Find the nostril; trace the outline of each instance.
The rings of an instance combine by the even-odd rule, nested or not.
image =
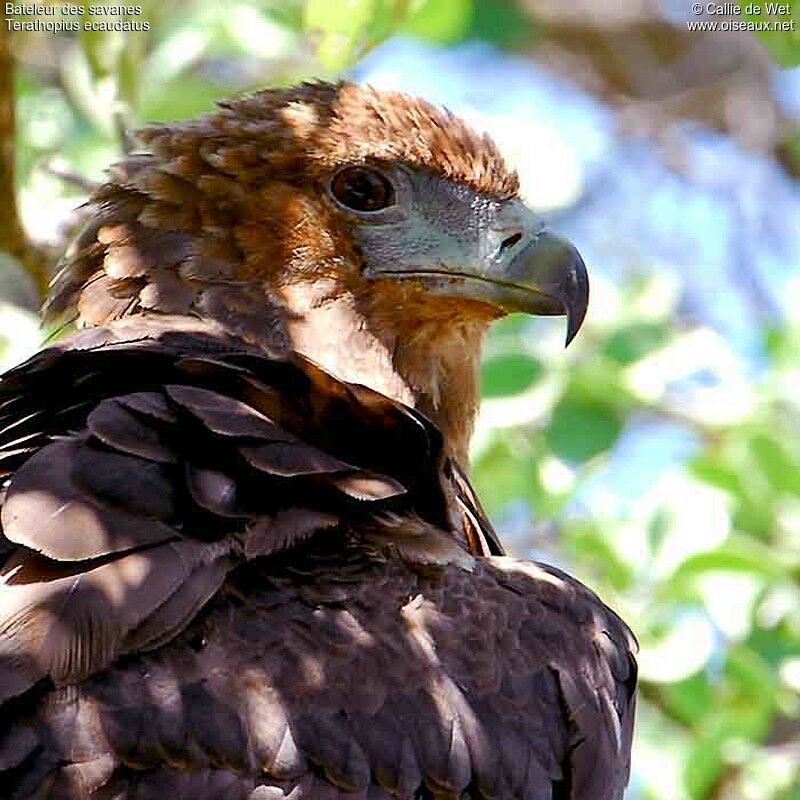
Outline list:
[[[511,248],[513,248],[522,238],[522,233],[515,233],[504,240],[501,244],[499,248],[498,254],[501,255]]]

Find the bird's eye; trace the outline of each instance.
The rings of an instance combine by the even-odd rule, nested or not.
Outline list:
[[[387,208],[395,203],[395,192],[392,183],[382,174],[375,169],[363,167],[347,167],[338,172],[333,178],[331,185],[331,192],[338,202],[349,209],[359,212],[374,212]]]

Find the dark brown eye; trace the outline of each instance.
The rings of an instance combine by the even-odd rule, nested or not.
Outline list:
[[[382,210],[395,203],[395,194],[393,186],[386,177],[376,170],[364,167],[349,167],[343,169],[334,176],[331,185],[331,191],[333,195],[341,204],[350,209],[359,212],[372,212]]]

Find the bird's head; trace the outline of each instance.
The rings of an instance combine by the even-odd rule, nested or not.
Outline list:
[[[346,83],[317,83],[284,90],[271,90],[221,104],[218,112],[187,123],[153,126],[140,133],[147,152],[132,155],[111,170],[111,179],[92,198],[97,214],[72,249],[54,283],[49,309],[58,313],[77,305],[79,324],[100,324],[131,313],[187,314],[210,318],[233,332],[271,348],[288,346],[309,356],[345,379],[365,383],[423,409],[441,426],[451,451],[464,461],[477,399],[477,363],[482,336],[490,320],[511,311],[566,315],[568,343],[579,329],[588,303],[588,280],[583,262],[572,245],[546,232],[540,219],[519,199],[517,176],[508,169],[492,141],[471,131],[461,120],[420,100]]]

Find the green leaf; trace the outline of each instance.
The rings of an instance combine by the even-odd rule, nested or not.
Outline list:
[[[611,448],[621,433],[623,424],[616,411],[604,405],[587,400],[565,396],[556,406],[545,435],[547,443],[554,453],[567,461],[582,463]]]
[[[414,0],[375,0],[375,7],[373,16],[368,29],[369,45],[374,46],[400,29],[414,11],[416,5]]]
[[[583,524],[577,524],[574,530],[567,530],[564,534],[573,558],[577,562],[583,562],[589,565],[592,573],[618,590],[630,589],[633,579],[633,572],[630,566],[622,560],[602,532],[591,526]]]
[[[407,32],[421,39],[445,44],[454,43],[463,39],[469,31],[473,16],[473,0],[420,0],[415,11],[404,28]]]
[[[739,694],[743,703],[752,713],[742,718],[741,733],[752,739],[758,739],[766,733],[765,727],[770,713],[777,704],[778,690],[774,674],[766,660],[754,650],[746,645],[740,644],[729,649],[725,665],[725,674],[731,689]]]
[[[343,0],[339,2],[332,2],[328,0],[306,0],[303,17],[303,26],[306,31],[312,33],[317,32],[341,34],[351,36],[364,31],[372,19],[375,4],[373,0]]]
[[[511,395],[521,393],[540,380],[544,371],[541,362],[531,356],[521,353],[509,353],[504,355],[487,358],[483,363],[481,369],[481,381],[482,393],[484,397],[495,397]]]
[[[306,0],[303,18],[303,27],[316,43],[316,53],[321,65],[332,71],[342,70],[355,60],[367,44],[367,31],[372,22],[375,11],[375,0],[343,0],[337,4],[327,0]]]
[[[623,380],[622,375],[624,368],[615,362],[598,354],[593,358],[579,363],[571,374],[567,394],[582,401],[612,409],[621,416],[630,412],[637,401]]]
[[[693,740],[693,745],[689,753],[684,774],[684,784],[691,800],[703,800],[709,796],[709,792],[721,771],[723,764],[722,752],[723,746],[730,734],[729,726],[724,719],[715,719],[711,724],[707,724],[705,730]]]
[[[691,727],[695,727],[701,719],[713,710],[715,701],[713,692],[706,672],[702,670],[680,681],[672,683],[666,683],[660,687],[665,705],[673,716]]]
[[[183,76],[163,86],[161,91],[150,93],[148,102],[142,107],[141,114],[145,119],[152,121],[168,121],[187,118],[213,109],[215,100],[227,95],[225,88],[207,80],[203,80],[190,76]]]
[[[499,47],[509,49],[522,45],[529,47],[535,43],[536,27],[533,17],[525,13],[519,4],[505,0],[479,0],[475,3],[472,21],[466,38],[488,41]]]
[[[754,706],[751,702],[752,698],[734,697],[722,702],[718,700],[716,708],[702,720],[687,759],[684,775],[684,781],[689,797],[693,800],[707,800],[712,794],[712,790],[722,772],[733,744],[750,751],[754,746],[748,743],[754,738],[751,734],[757,730],[763,731],[763,707]]]
[[[760,502],[747,498],[743,498],[735,509],[733,515],[733,525],[738,530],[745,531],[764,540],[768,540],[774,532],[776,524],[775,508],[763,498],[759,498]]]
[[[800,640],[789,627],[784,626],[776,628],[755,627],[746,643],[753,651],[758,653],[761,658],[773,668],[777,668],[782,661],[789,657],[800,657]]]
[[[647,545],[650,553],[656,554],[661,550],[669,535],[674,522],[675,515],[672,509],[661,507],[656,509],[645,528]]]
[[[717,548],[689,556],[679,565],[670,578],[670,585],[674,588],[700,575],[712,572],[744,573],[762,577],[766,580],[788,580],[791,576],[791,567],[782,560],[777,553],[750,537],[743,536],[729,541]]]
[[[737,471],[727,464],[707,454],[703,454],[694,459],[689,466],[690,473],[703,482],[727,492],[733,495],[740,496],[744,494],[744,490],[740,476]]]
[[[356,35],[340,33],[335,31],[327,31],[317,40],[316,54],[319,61],[326,69],[336,72],[344,69],[356,59],[360,52],[360,46],[362,39]]]
[[[759,433],[752,437],[749,444],[751,452],[757,465],[773,487],[780,491],[800,495],[800,465],[794,461],[784,443],[779,441],[776,436],[765,433]]]
[[[615,331],[606,342],[604,354],[620,365],[629,365],[664,346],[669,340],[669,331],[667,327],[658,323],[638,322],[623,327]]]
[[[474,464],[472,475],[476,490],[490,513],[499,511],[511,501],[523,499],[533,504],[542,491],[539,484],[535,458],[527,441],[518,434],[510,434],[504,437],[499,436]]]

